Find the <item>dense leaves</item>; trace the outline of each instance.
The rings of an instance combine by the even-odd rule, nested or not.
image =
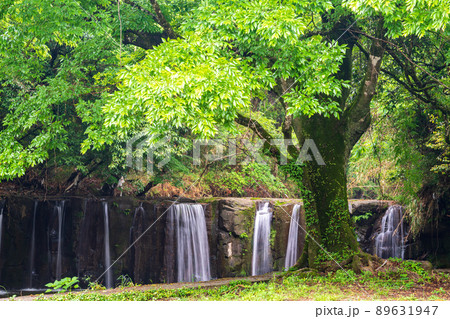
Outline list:
[[[2,34],[0,41],[0,82],[3,88],[0,95],[2,107],[2,129],[0,133],[0,142],[2,150],[0,157],[0,179],[7,179],[23,175],[27,168],[43,163],[54,153],[79,156],[79,147],[84,129],[79,120],[74,106],[79,100],[88,99],[100,94],[105,88],[94,83],[93,75],[118,65],[116,55],[118,44],[104,30],[111,19],[101,7],[109,3],[108,1],[26,1],[8,1],[2,4],[0,27]],[[62,157],[63,162],[70,159]]]
[[[388,0],[372,0],[368,1],[354,0],[349,0],[344,3],[357,14],[365,17],[369,17],[378,14],[383,15],[388,35],[394,38],[411,35],[415,35],[421,37],[425,36],[429,31],[445,31],[448,35],[449,29],[450,2],[438,0],[406,0],[408,1],[396,0],[392,1]]]
[[[125,145],[131,138],[150,146],[166,140],[158,157],[173,152],[179,155],[192,150],[192,138],[219,138],[231,133],[238,136],[293,139],[295,143],[307,137],[296,120],[311,118],[337,122],[336,131],[348,129],[356,142],[369,125],[368,111],[359,107],[378,95],[374,116],[391,120],[385,133],[382,126],[373,131],[375,140],[393,151],[385,157],[374,154],[375,158],[388,158],[398,166],[394,174],[411,177],[409,186],[420,180],[420,173],[405,169],[408,158],[420,163],[433,174],[447,172],[450,140],[449,119],[449,20],[450,6],[448,1],[424,0],[399,1],[319,0],[204,1],[182,0],[151,1],[137,0],[7,0],[0,3],[0,181],[23,176],[33,167],[46,170],[50,167],[66,166],[88,174],[101,165],[117,171],[115,178],[127,173],[124,163],[126,155]],[[398,150],[394,144],[407,142],[414,125],[419,126],[419,115],[428,130],[414,136],[427,150],[408,143],[410,152]],[[355,164],[369,148],[381,146],[366,139],[355,150]],[[283,151],[265,143],[260,155],[279,156]],[[288,153],[294,158],[299,150],[296,144]],[[236,174],[229,173],[230,181],[239,180]],[[382,133],[392,134],[393,144]],[[382,74],[381,82],[377,83],[378,74]],[[346,141],[349,150],[354,144]],[[267,180],[267,185],[278,184]],[[415,194],[420,191],[411,186]]]

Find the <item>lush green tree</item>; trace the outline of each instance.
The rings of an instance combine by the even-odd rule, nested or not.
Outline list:
[[[393,56],[403,53],[395,46],[389,45],[391,40],[406,41],[411,38],[435,39],[439,44],[448,33],[448,4],[431,0],[407,1],[278,1],[274,0],[252,1],[158,1],[154,0],[94,1],[59,1],[11,0],[1,6],[0,28],[7,34],[0,41],[0,62],[5,69],[0,78],[3,83],[1,144],[5,150],[1,158],[0,177],[9,178],[23,174],[27,168],[49,159],[52,151],[67,155],[69,150],[80,150],[86,154],[97,154],[107,145],[111,150],[139,132],[177,139],[187,137],[211,138],[224,131],[237,132],[237,124],[249,128],[264,140],[264,153],[277,158],[287,154],[292,163],[298,158],[301,146],[308,139],[314,140],[325,162],[306,161],[300,170],[294,163],[285,168],[299,183],[305,203],[309,239],[300,263],[316,267],[318,262],[331,258],[350,261],[359,251],[348,210],[345,170],[353,147],[370,125],[370,103],[376,92],[382,62],[388,55],[400,70],[389,70],[402,81],[399,71],[409,78],[408,64],[397,62]],[[439,79],[432,88],[433,99],[445,99],[447,79]],[[262,111],[277,108],[278,130],[268,124]],[[295,143],[282,147],[269,142],[275,138],[292,139]],[[429,92],[413,80],[412,88]],[[87,136],[81,145],[76,139]],[[51,54],[54,45],[59,49]]]
[[[148,1],[122,2],[107,0],[87,0],[83,1],[63,0],[9,0],[0,2],[0,113],[1,126],[0,135],[0,180],[10,180],[22,176],[34,166],[37,170],[35,181],[38,186],[47,182],[47,171],[54,172],[57,167],[75,167],[76,171],[67,181],[67,186],[74,185],[88,174],[117,161],[122,151],[118,143],[100,151],[86,150],[82,155],[81,150],[86,131],[92,132],[102,116],[99,108],[91,107],[87,104],[101,101],[103,96],[116,89],[116,73],[127,65],[132,65],[144,57],[144,50],[160,43],[166,34],[158,17],[163,17],[161,10],[156,11]],[[176,22],[176,16],[194,5],[193,1],[174,1],[172,6],[166,6],[165,14]]]
[[[254,130],[259,137],[266,139],[265,149],[274,156],[280,156],[283,151],[268,142],[275,137],[251,115],[258,112],[252,106],[272,95],[283,105],[282,136],[289,140],[294,133],[300,145],[307,139],[313,139],[320,151],[326,165],[307,161],[302,174],[303,197],[306,204],[308,232],[311,236],[303,259],[311,266],[316,266],[317,261],[327,259],[331,254],[340,259],[349,257],[358,250],[348,211],[345,169],[351,149],[370,123],[370,102],[374,94],[384,49],[383,36],[383,21],[380,17],[371,18],[362,25],[375,37],[369,41],[369,55],[358,79],[352,78],[353,60],[352,55],[359,36],[347,31],[357,25],[353,13],[341,5],[325,1],[310,2],[290,1],[215,1],[203,3],[193,11],[177,31],[182,37],[163,43],[149,52],[141,62],[120,74],[119,90],[109,97],[103,110],[107,127],[115,130],[121,136],[127,136],[134,127],[143,126],[153,133],[159,133],[183,126],[204,137],[213,137],[219,129],[232,128],[235,122]],[[294,162],[299,154],[298,145],[289,145],[286,149]],[[318,245],[328,250],[326,256]]]

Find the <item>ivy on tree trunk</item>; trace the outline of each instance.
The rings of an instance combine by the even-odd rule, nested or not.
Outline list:
[[[304,203],[308,236],[304,255],[300,259],[301,266],[317,267],[322,261],[341,262],[358,253],[359,249],[348,206],[346,172],[346,168],[351,150],[370,124],[370,103],[374,95],[384,51],[384,44],[381,39],[383,31],[382,27],[383,22],[381,18],[377,27],[377,39],[373,39],[364,77],[356,97],[350,104],[347,100],[349,95],[344,91],[339,103],[344,111],[340,118],[317,115],[310,117],[304,116],[294,119],[293,127],[301,145],[306,139],[313,139],[324,159],[325,165],[320,165],[314,161],[305,162],[302,177],[302,195]],[[352,50],[356,39],[350,34],[342,34],[337,30],[342,30],[343,26],[335,28],[334,38],[347,45],[346,55],[337,76],[344,80],[351,80],[352,74]]]

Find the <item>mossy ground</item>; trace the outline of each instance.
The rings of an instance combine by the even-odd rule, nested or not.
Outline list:
[[[403,262],[392,260],[377,272],[364,271],[360,274],[356,274],[350,270],[342,270],[326,273],[319,273],[305,269],[288,273],[276,274],[270,281],[253,283],[245,279],[235,280],[221,286],[208,288],[198,286],[193,288],[160,289],[156,287],[149,289],[140,286],[116,288],[114,292],[105,294],[105,291],[87,291],[80,293],[57,294],[49,297],[42,295],[36,300],[81,300],[92,301],[113,300],[120,301],[133,300],[137,301],[164,300],[186,300],[190,301],[205,300],[239,300],[243,301],[264,300],[315,300],[319,301],[346,300],[450,300],[450,276],[440,272],[432,272],[426,271],[417,263],[409,261]]]

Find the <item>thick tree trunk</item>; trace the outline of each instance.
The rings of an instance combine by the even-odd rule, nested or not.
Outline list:
[[[331,261],[332,264],[346,260],[358,251],[358,245],[349,212],[348,206],[345,169],[346,165],[345,146],[345,134],[346,128],[341,121],[335,118],[326,118],[318,115],[310,118],[299,118],[294,121],[294,130],[301,144],[306,139],[313,139],[326,165],[320,165],[314,160],[305,162],[305,166],[303,170],[303,186],[302,195],[305,207],[307,230],[309,234],[307,241],[306,258],[302,260],[310,267],[317,267],[327,261]]]
[[[356,237],[348,206],[346,175],[346,167],[352,148],[370,125],[370,102],[374,95],[384,51],[383,32],[383,20],[379,19],[377,27],[376,36],[372,42],[367,62],[365,76],[355,97],[347,104],[350,92],[344,89],[342,96],[339,100],[343,112],[340,118],[317,115],[310,117],[301,117],[294,119],[292,124],[301,146],[306,139],[313,139],[326,165],[320,165],[315,161],[307,161],[303,171],[302,182],[303,186],[302,195],[305,207],[307,231],[309,235],[307,241],[307,247],[299,262],[314,268],[332,266],[338,268],[343,261],[347,262],[360,251]],[[346,29],[346,25],[338,23],[332,36],[342,44],[347,44],[346,54],[337,77],[343,80],[352,81],[352,51],[356,39],[352,35],[339,30]]]

